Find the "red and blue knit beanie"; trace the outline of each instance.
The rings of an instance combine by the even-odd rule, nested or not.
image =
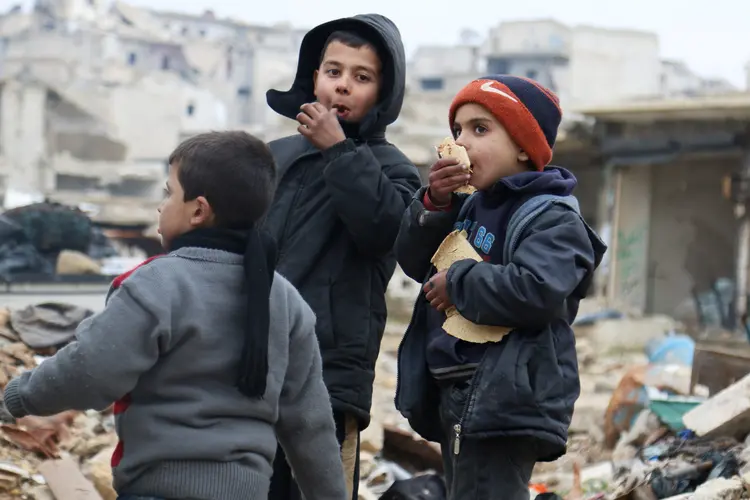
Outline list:
[[[541,171],[552,160],[552,151],[562,117],[559,100],[554,93],[535,81],[529,79],[507,75],[496,75],[481,78],[473,81],[464,87],[455,97],[450,107],[449,118],[451,129],[453,128],[456,112],[460,106],[469,103],[475,103],[484,107],[494,115],[517,145],[528,154],[531,162]]]

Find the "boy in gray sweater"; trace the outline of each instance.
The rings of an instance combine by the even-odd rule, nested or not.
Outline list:
[[[167,255],[153,259],[115,280],[105,310],[80,324],[76,340],[36,368],[9,382],[3,398],[9,413],[16,418],[31,415],[49,415],[70,409],[103,409],[115,402],[116,426],[120,442],[112,459],[114,486],[121,499],[220,500],[266,499],[278,438],[307,500],[345,500],[346,491],[330,401],[322,376],[320,354],[311,309],[286,280],[274,272],[276,257],[272,242],[254,227],[272,201],[276,175],[272,155],[263,142],[243,132],[215,132],[196,136],[182,143],[171,156],[165,199],[159,209],[159,229]]]

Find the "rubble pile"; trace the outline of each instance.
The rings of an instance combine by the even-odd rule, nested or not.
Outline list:
[[[538,464],[531,482],[538,492],[556,492],[557,496],[542,496],[536,498],[564,498],[568,500],[651,500],[671,498],[678,499],[750,499],[750,375],[737,380],[727,375],[722,383],[711,378],[712,391],[701,385],[701,378],[693,363],[697,347],[694,339],[679,333],[681,326],[668,317],[642,317],[601,309],[582,314],[574,327],[578,344],[581,392],[571,427],[568,454],[553,464]],[[729,366],[742,376],[750,373],[750,362],[742,364],[735,360]],[[750,361],[750,345],[743,339],[726,352],[745,351]],[[724,373],[727,369],[712,361],[712,371]]]
[[[13,422],[0,423],[0,499],[61,500],[98,499],[113,500],[117,497],[111,486],[110,458],[117,440],[114,430],[114,418],[110,412],[83,412],[70,411],[47,417],[28,416]],[[18,311],[0,310],[0,393],[10,379],[42,362],[58,348],[71,340],[77,323],[91,313],[69,307],[49,308],[55,304],[47,304]]]
[[[679,334],[680,326],[668,317],[641,317],[608,309],[593,302],[585,302],[575,327],[582,387],[571,426],[567,454],[556,462],[537,464],[529,486],[531,497],[540,500],[651,500],[667,498],[716,499],[750,498],[750,374],[750,345],[743,344],[748,352],[746,365],[736,361],[716,370],[717,362],[693,359],[698,349],[692,338]],[[68,412],[48,417],[27,417],[14,422],[0,423],[0,499],[42,499],[47,500],[116,499],[111,483],[110,459],[116,440],[111,412]],[[360,500],[446,499],[439,445],[421,440],[394,407],[398,347],[409,315],[394,314],[389,320],[377,365],[371,426],[362,433],[360,461]],[[0,310],[0,391],[14,375],[35,366],[72,339],[76,326],[92,312],[64,304],[40,304],[20,310]],[[699,372],[707,366],[725,377],[713,376],[702,386]],[[725,351],[742,351],[738,346]]]

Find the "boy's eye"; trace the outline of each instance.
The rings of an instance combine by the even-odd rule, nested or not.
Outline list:
[[[368,82],[370,81],[370,77],[367,75],[361,74],[363,75],[357,75],[357,79],[362,82]]]
[[[327,73],[331,76],[338,76],[340,72],[339,71],[338,69],[332,68],[327,71]]]
[[[170,194],[169,190],[165,188],[164,190],[163,188],[163,194],[165,198],[167,198],[171,195]]]
[[[461,133],[461,129],[459,128],[455,128],[453,131],[453,136],[454,140],[459,138],[457,137],[459,137]]]
[[[474,132],[479,135],[481,135],[487,132],[487,128],[481,125],[476,125],[478,126],[475,126]]]

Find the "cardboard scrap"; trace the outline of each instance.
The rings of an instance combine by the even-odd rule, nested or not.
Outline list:
[[[462,340],[473,343],[480,343],[497,342],[513,330],[508,327],[492,326],[475,324],[461,316],[454,306],[446,311],[447,318],[442,328],[449,334]],[[470,259],[480,263],[482,259],[467,240],[465,231],[453,231],[443,241],[431,260],[439,272],[446,271],[454,263],[461,260]]]
[[[58,460],[49,460],[42,463],[39,468],[40,472],[44,477],[56,500],[102,500],[92,483],[85,478],[81,472],[77,464],[68,456]]]

